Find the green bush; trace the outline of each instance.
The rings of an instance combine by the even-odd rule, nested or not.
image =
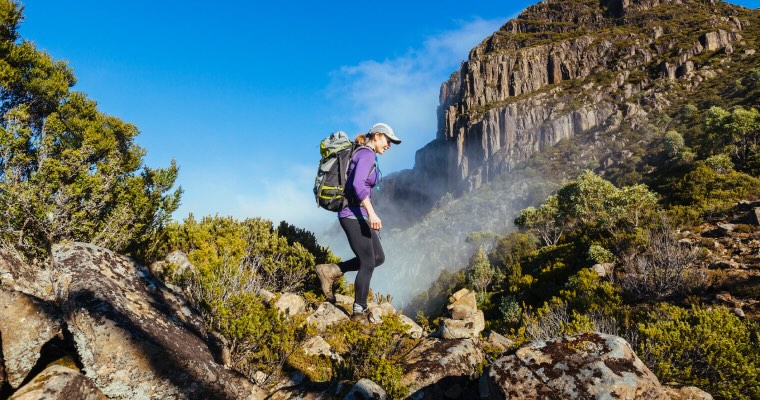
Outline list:
[[[369,379],[381,386],[393,400],[407,397],[410,388],[401,384],[402,375],[401,360],[415,345],[416,341],[409,339],[405,333],[407,326],[395,315],[385,315],[381,324],[377,325],[372,333],[367,333],[363,324],[355,322],[348,322],[337,325],[325,339],[332,347],[342,355],[344,362],[336,367],[339,378],[355,381],[364,378]]]
[[[637,353],[659,378],[663,382],[675,381],[681,383],[700,387],[718,399],[760,399],[760,344],[758,340],[758,327],[749,320],[741,320],[722,307],[716,308],[693,307],[689,310],[667,304],[663,304],[649,314],[649,320],[638,325],[639,339],[637,346]]]

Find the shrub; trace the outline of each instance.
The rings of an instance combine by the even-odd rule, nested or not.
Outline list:
[[[396,315],[387,315],[371,334],[365,334],[363,324],[353,322],[349,322],[338,325],[326,341],[343,356],[344,362],[337,369],[339,378],[355,381],[364,378],[369,379],[383,387],[391,398],[398,399],[406,397],[410,389],[401,384],[402,372],[400,361],[414,346],[416,342],[406,337],[405,332],[407,327]]]
[[[689,310],[674,306],[663,304],[649,314],[649,321],[638,324],[639,338],[636,350],[639,356],[663,382],[675,381],[688,385],[695,385],[705,390],[718,399],[760,399],[760,343],[758,343],[758,327],[750,321],[742,321],[723,307],[709,308],[693,307]]]
[[[590,260],[596,264],[610,263],[610,262],[614,261],[614,254],[608,250],[601,246],[594,244],[589,247],[588,255]]]
[[[686,294],[704,285],[706,277],[704,269],[700,267],[699,251],[695,248],[677,243],[672,233],[665,229],[653,233],[647,246],[643,248],[641,252],[628,257],[622,264],[624,274],[619,281],[626,295],[634,299],[662,299],[675,295]]]

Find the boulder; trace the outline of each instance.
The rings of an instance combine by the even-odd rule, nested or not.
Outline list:
[[[454,303],[464,296],[470,293],[469,289],[463,288],[451,295],[448,299],[449,303]]]
[[[442,318],[440,324],[438,334],[440,338],[447,339],[475,338],[485,329],[485,322],[484,315],[482,310],[478,310],[474,315],[469,318],[462,320],[446,318]]]
[[[276,308],[286,316],[288,317],[292,317],[304,311],[306,307],[305,301],[299,296],[295,294],[291,293],[283,293],[277,300],[274,304],[275,309]]]
[[[514,343],[514,341],[505,337],[497,332],[491,331],[488,336],[486,340],[487,344],[494,348],[499,349],[499,351],[503,352],[511,348]]]
[[[672,385],[669,384],[664,386],[665,391],[671,400],[713,400],[713,397],[708,393],[694,386]]]
[[[85,373],[106,396],[118,398],[216,398],[249,399],[263,398],[265,393],[246,379],[217,364],[205,340],[208,336],[202,319],[183,298],[169,290],[144,267],[108,250],[80,242],[53,246],[53,263],[61,275],[56,284],[56,291],[64,296],[66,322],[71,333]]]
[[[90,380],[78,371],[59,365],[51,365],[46,368],[32,380],[17,391],[10,398],[10,400],[105,400],[108,398]]]
[[[435,338],[425,338],[403,359],[402,364],[403,374],[401,384],[410,386],[410,397],[416,399],[439,399],[444,397],[444,393],[456,385],[467,383],[478,375],[478,366],[484,362],[485,356],[483,352],[475,342],[469,339],[443,340]]]
[[[319,332],[323,332],[330,326],[341,321],[348,320],[349,316],[345,312],[329,302],[324,302],[318,307],[316,311],[307,318],[307,323],[314,326]]]
[[[344,398],[344,400],[387,400],[389,397],[384,389],[372,381],[367,379],[360,379],[351,389]]]
[[[310,338],[301,346],[305,354],[309,356],[323,356],[327,357],[331,359],[342,361],[343,360],[339,353],[335,352],[332,348],[330,344],[325,341],[321,336],[315,336]]]
[[[628,343],[620,337],[595,333],[588,333],[555,339],[545,342],[534,342],[520,348],[514,353],[498,359],[485,372],[488,396],[493,399],[519,398],[524,399],[606,398],[625,399],[650,399],[665,400],[669,398],[657,379],[634,353]]]
[[[405,315],[401,314],[399,317],[402,323],[403,323],[409,327],[405,332],[407,334],[412,338],[415,339],[421,338],[424,334],[424,330],[414,321],[410,318]]]
[[[450,312],[453,319],[459,320],[463,320],[472,317],[477,311],[477,300],[474,292],[469,292],[458,299],[454,302],[449,304],[447,308]]]
[[[600,264],[596,264],[591,267],[591,270],[595,273],[601,278],[605,278],[611,276],[614,265],[615,264],[609,263],[602,263]]]
[[[341,294],[335,294],[336,300],[336,304],[341,304],[349,306],[352,306],[354,299],[355,298]]]
[[[62,334],[59,312],[54,307],[34,296],[0,286],[0,337],[2,345],[2,354],[4,361],[4,370],[5,379],[14,388],[18,388],[38,361],[40,357],[42,347],[50,340]]]

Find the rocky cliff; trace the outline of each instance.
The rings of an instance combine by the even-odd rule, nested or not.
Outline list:
[[[530,7],[470,51],[469,58],[441,87],[436,139],[417,152],[414,168],[389,177],[383,190],[393,208],[418,209],[422,215],[447,191],[455,196],[474,190],[503,173],[512,171],[517,163],[565,139],[592,132],[612,132],[623,123],[637,124],[644,120],[648,112],[666,107],[668,102],[663,81],[677,81],[688,91],[696,90],[702,82],[714,78],[721,71],[708,59],[717,55],[722,58],[743,57],[754,52],[743,38],[752,11],[713,0],[548,0]]]

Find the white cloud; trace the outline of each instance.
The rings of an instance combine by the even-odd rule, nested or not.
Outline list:
[[[276,225],[283,220],[298,227],[306,229],[318,234],[329,228],[336,219],[335,213],[320,209],[316,205],[313,195],[310,190],[313,185],[317,166],[293,165],[286,171],[275,172],[275,174],[284,176],[287,178],[274,181],[264,178],[259,181],[255,192],[239,192],[235,199],[235,217],[244,218],[254,215],[269,219]]]
[[[437,126],[436,113],[440,86],[459,66],[467,57],[470,50],[481,41],[499,28],[505,19],[500,18],[489,20],[477,19],[463,23],[455,30],[442,33],[427,39],[419,49],[413,49],[400,57],[381,61],[367,60],[352,66],[344,66],[334,73],[333,82],[328,92],[333,96],[345,101],[345,109],[351,116],[351,122],[362,129],[380,121],[389,123],[403,141],[401,145],[388,152],[380,162],[390,171],[413,167],[414,152],[435,138]]]

